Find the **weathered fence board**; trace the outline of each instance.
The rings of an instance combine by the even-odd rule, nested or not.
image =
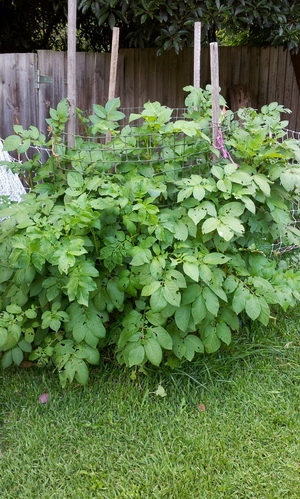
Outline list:
[[[49,114],[49,107],[54,107],[67,94],[66,77],[66,54],[62,52],[46,51],[38,51],[38,54],[0,54],[0,105],[2,119],[0,125],[0,136],[4,137],[12,133],[13,124],[19,122],[25,127],[37,125],[42,131],[46,131],[45,119]],[[293,110],[293,114],[289,118],[289,129],[300,130],[300,94],[289,52],[280,47],[259,48],[255,47],[220,47],[219,51],[221,92],[229,103],[233,87],[241,85],[248,89],[252,107],[257,108],[274,100]],[[119,55],[116,93],[120,96],[122,108],[140,107],[148,100],[157,100],[170,107],[183,107],[186,94],[183,90],[184,86],[193,84],[193,49],[186,49],[177,55],[172,51],[157,57],[155,49],[121,49]],[[110,54],[102,53],[77,53],[77,106],[84,110],[91,110],[93,103],[104,104],[108,96]],[[210,83],[209,48],[201,48],[201,87]],[[43,76],[52,77],[52,83],[40,83],[39,88],[35,88],[36,70]]]
[[[0,131],[0,136],[5,136],[11,132],[14,124],[25,123],[28,125],[37,123],[37,109],[35,105],[35,98],[36,94],[35,85],[36,58],[35,54],[1,54],[0,59],[0,108],[1,112]]]

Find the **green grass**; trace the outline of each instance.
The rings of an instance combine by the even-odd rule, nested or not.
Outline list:
[[[203,358],[176,370],[149,370],[147,376],[140,374],[132,381],[129,372],[109,362],[93,371],[89,385],[85,388],[75,385],[64,390],[60,388],[56,374],[49,370],[29,369],[14,369],[1,373],[0,437],[1,457],[0,497],[21,499],[166,498],[179,499],[218,498],[284,498],[300,498],[300,398],[299,393],[300,371],[299,321],[300,311],[295,311],[278,320],[277,324],[265,331],[258,327],[238,338],[230,350],[219,355]],[[49,403],[42,405],[38,402],[38,396],[47,391],[51,397]],[[168,394],[164,399],[154,393],[160,382]],[[206,412],[199,411],[198,404],[205,404]]]

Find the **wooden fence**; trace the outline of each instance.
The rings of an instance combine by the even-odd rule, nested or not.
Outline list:
[[[1,112],[0,137],[4,138],[13,132],[13,124],[19,123],[26,127],[33,125],[46,132],[45,118],[49,115],[49,107],[55,107],[59,101],[66,96],[66,53],[50,51],[39,51],[35,54],[0,54],[0,106]],[[257,108],[275,100],[294,111],[290,118],[289,129],[300,130],[300,94],[290,54],[281,47],[258,48],[254,47],[220,47],[219,55],[221,92],[228,102],[233,99],[233,90],[239,88],[247,89],[249,101],[252,107]],[[117,92],[121,99],[121,105],[125,108],[141,107],[146,101],[157,100],[170,107],[183,107],[186,93],[181,89],[185,86],[193,83],[193,49],[186,49],[178,55],[171,51],[156,57],[156,49],[122,49],[119,54]],[[107,99],[108,93],[110,54],[104,53],[77,53],[77,106],[83,110],[90,110],[93,103],[104,104]],[[209,48],[203,48],[201,54],[201,87],[210,83]]]

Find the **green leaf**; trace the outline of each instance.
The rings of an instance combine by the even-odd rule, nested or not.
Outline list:
[[[124,300],[124,292],[120,291],[118,287],[118,280],[115,278],[107,282],[107,291],[110,299],[114,306],[118,309],[122,307]]]
[[[6,267],[2,265],[0,265],[0,284],[5,282],[9,280],[11,277],[13,273],[13,269]]]
[[[249,291],[245,289],[242,285],[239,285],[235,291],[232,302],[232,307],[234,311],[236,314],[240,314],[245,308],[248,295],[249,295]]]
[[[113,98],[107,101],[105,105],[105,110],[107,113],[108,114],[112,111],[113,111],[117,110],[120,106],[121,105],[119,96],[118,98]]]
[[[225,279],[224,284],[224,288],[226,292],[227,293],[229,294],[233,292],[237,287],[239,283],[238,279],[233,275],[230,275]]]
[[[172,305],[178,307],[180,306],[181,296],[180,292],[178,287],[174,282],[166,280],[165,283],[163,290],[163,295],[166,301]]]
[[[199,272],[201,280],[202,280],[207,284],[209,284],[212,279],[213,274],[212,273],[211,269],[206,264],[202,264],[201,263]]]
[[[8,151],[8,152],[16,150],[20,145],[22,141],[22,140],[19,136],[15,135],[11,135],[5,139],[3,143],[3,147],[4,151]]]
[[[37,317],[37,315],[36,311],[32,308],[28,309],[25,312],[26,317],[30,318],[28,319],[33,319]]]
[[[232,188],[232,184],[230,180],[226,178],[224,179],[222,179],[218,180],[217,184],[217,188],[221,191],[227,193],[231,193]]]
[[[21,334],[21,327],[17,324],[12,324],[8,326],[8,335],[6,343],[3,346],[3,350],[7,350],[14,347],[18,342],[20,338]]]
[[[162,385],[159,385],[157,389],[156,389],[154,393],[155,393],[156,396],[165,397],[167,394],[165,390]]]
[[[153,339],[154,338],[149,338],[145,344],[144,346],[146,355],[148,359],[153,365],[157,366],[161,363],[162,359],[162,350],[160,345],[157,340]]]
[[[199,353],[204,353],[204,346],[200,338],[194,335],[187,335],[184,339],[184,344],[186,348],[186,350],[184,356],[187,360],[192,361],[196,352]]]
[[[202,288],[197,284],[190,284],[184,291],[182,295],[182,305],[186,305],[191,303],[195,301],[195,300],[202,292]]]
[[[56,318],[52,318],[52,320],[51,320],[49,325],[51,329],[55,331],[56,332],[58,331],[61,325],[61,321],[60,320]]]
[[[192,208],[188,210],[188,215],[195,224],[196,226],[206,215],[206,210],[200,207],[195,207],[197,208]]]
[[[200,186],[201,185],[196,185],[193,189],[193,197],[198,200],[201,201],[205,196],[205,191],[204,187]]]
[[[244,203],[246,208],[252,213],[255,214],[256,212],[256,208],[255,204],[252,200],[252,199],[247,196],[242,196],[241,199]]]
[[[228,177],[230,181],[238,184],[245,185],[250,185],[252,182],[252,177],[247,173],[240,170],[239,170],[228,176],[230,177]]]
[[[177,198],[177,202],[180,203],[185,199],[189,198],[193,193],[193,187],[190,187],[183,189],[179,191]]]
[[[205,221],[202,225],[202,233],[205,234],[212,232],[217,228],[220,223],[220,221],[216,218],[212,217],[205,220]]]
[[[223,322],[219,322],[216,327],[216,333],[219,338],[225,343],[228,345],[231,343],[231,331],[229,327]]]
[[[282,185],[287,192],[288,190],[288,192],[293,190],[295,186],[295,176],[291,174],[292,173],[288,170],[286,171],[284,171],[280,176],[280,180]]]
[[[166,319],[161,313],[150,310],[150,311],[147,312],[146,315],[148,321],[155,326],[161,326],[165,324],[166,320]]]
[[[257,174],[253,176],[253,179],[254,181],[266,196],[270,196],[270,186],[268,180],[266,176],[262,174]]]
[[[159,312],[165,308],[167,304],[167,302],[164,297],[163,294],[163,289],[164,288],[160,287],[151,295],[150,300],[150,306],[152,311],[155,312]]]
[[[220,219],[223,225],[227,226],[233,231],[239,234],[243,234],[245,230],[239,219],[236,218],[231,216],[221,216]],[[220,226],[218,230],[219,235],[221,235],[222,230]],[[223,235],[224,239],[226,239],[224,235],[224,232]]]
[[[184,241],[188,238],[188,229],[187,225],[182,222],[178,222],[175,227],[175,232],[174,237],[179,240]]]
[[[187,331],[190,320],[191,309],[190,305],[181,305],[180,307],[176,309],[174,319],[175,317],[175,322],[177,326],[181,331],[185,332]]]
[[[133,257],[130,263],[133,266],[140,266],[146,263],[150,263],[151,256],[151,252],[149,249],[145,249],[140,247],[134,247],[132,251],[132,253]]]
[[[76,349],[75,356],[79,358],[84,359],[91,365],[95,365],[99,364],[100,359],[100,355],[99,350],[90,346],[85,343],[81,343],[83,344],[77,345]]]
[[[18,346],[23,352],[27,352],[28,353],[32,351],[32,345],[23,338],[19,341]]]
[[[13,362],[18,365],[23,361],[23,353],[21,349],[17,346],[11,350],[12,358]]]
[[[224,321],[229,325],[231,329],[236,330],[240,329],[239,328],[239,320],[237,315],[230,309],[226,307],[222,309],[220,317]]]
[[[225,241],[229,241],[233,238],[234,234],[233,230],[230,229],[226,224],[222,223],[221,222],[217,229],[219,236],[225,240]]]
[[[34,329],[32,327],[25,329],[25,337],[24,335],[25,340],[29,343],[32,343],[34,341],[35,335]]]
[[[83,361],[78,361],[77,366],[76,364],[75,377],[76,381],[82,385],[86,385],[88,383],[89,375],[89,371],[88,367],[84,361],[82,360]]]
[[[203,295],[205,302],[206,307],[209,312],[213,315],[215,316],[218,314],[219,306],[219,300],[217,296],[210,289],[206,287],[203,291]]]
[[[13,303],[9,305],[6,308],[7,312],[11,313],[12,314],[20,314],[22,311],[21,307]]]
[[[161,286],[161,282],[159,281],[154,281],[149,284],[145,285],[142,289],[141,294],[143,296],[149,296],[155,293]]]
[[[1,360],[1,364],[4,369],[9,367],[12,363],[12,350],[9,350],[5,352]]]
[[[0,348],[6,343],[8,335],[7,330],[6,328],[2,327],[0,327]]]
[[[140,365],[143,363],[145,356],[145,350],[143,346],[141,345],[137,345],[133,344],[129,352],[128,357],[128,366],[131,367],[135,365]]]
[[[217,351],[220,347],[221,346],[221,342],[218,336],[217,337],[216,328],[211,326],[210,331],[210,332],[206,337],[203,342],[207,353],[213,353]]]
[[[92,347],[95,348],[97,347],[99,339],[92,333],[94,332],[89,329],[90,328],[86,328],[86,331],[84,339],[87,344]]]
[[[259,321],[265,326],[267,326],[269,322],[270,316],[270,310],[269,306],[264,298],[260,297],[260,302],[261,312],[258,318]]]
[[[184,273],[188,276],[193,280],[197,282],[198,282],[199,278],[199,270],[198,265],[192,263],[186,262],[184,262],[183,265],[183,269]]]
[[[202,320],[204,320],[207,314],[207,310],[205,305],[204,298],[200,294],[195,300],[192,305],[192,316],[195,323],[195,324],[199,324]]]
[[[83,176],[78,172],[69,172],[67,176],[67,182],[70,188],[71,187],[73,189],[82,189],[84,182]]]
[[[228,202],[221,207],[219,211],[219,215],[226,216],[238,217],[242,215],[245,209],[245,207],[242,203],[238,202]]]
[[[78,322],[80,323],[75,324],[72,334],[73,334],[73,337],[77,344],[84,340],[86,334],[87,328],[86,329],[86,324],[82,323]]]
[[[168,350],[172,350],[172,346],[173,344],[172,339],[170,335],[164,328],[160,327],[156,327],[154,328],[153,329],[153,333],[154,332],[161,347]]]
[[[220,265],[224,264],[230,260],[231,258],[226,256],[223,254],[215,252],[213,252],[204,256],[203,261],[203,263],[207,264]]]
[[[256,320],[259,316],[261,312],[261,307],[259,298],[253,295],[250,295],[246,301],[245,310],[247,314],[252,320]]]

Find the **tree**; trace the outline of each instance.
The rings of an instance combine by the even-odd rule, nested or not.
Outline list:
[[[284,44],[290,49],[297,50],[300,39],[300,2],[296,0],[229,0],[225,1],[217,0],[188,0],[176,1],[154,0],[150,1],[142,0],[81,0],[78,9],[85,13],[92,11],[98,22],[100,28],[119,26],[122,28],[121,39],[122,46],[144,47],[155,46],[159,47],[159,52],[174,48],[178,53],[184,46],[191,46],[193,42],[193,26],[195,21],[202,21],[202,32],[203,42],[219,41],[227,44],[278,45]]]
[[[0,53],[19,52],[30,52],[43,49],[66,50],[67,46],[67,0],[0,0]],[[92,11],[85,13],[78,11],[77,31],[77,46],[78,50],[90,50],[99,51],[106,50],[111,40],[111,31],[109,27],[103,26],[99,28],[97,20]]]
[[[169,49],[179,52],[182,48],[193,44],[193,26],[195,21],[202,21],[202,44],[217,40],[222,44],[239,45],[243,44],[254,45],[284,45],[296,52],[300,41],[300,0],[183,0],[179,1],[151,0],[78,0],[77,41],[77,50],[106,51],[110,50],[111,30],[115,25],[121,27],[120,47],[157,47],[159,53]],[[21,52],[42,49],[65,50],[66,46],[67,0],[0,0],[0,52]]]

